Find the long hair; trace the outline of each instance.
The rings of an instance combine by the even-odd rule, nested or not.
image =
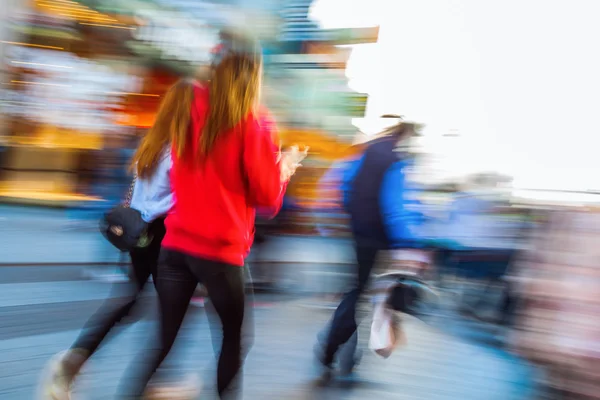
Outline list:
[[[207,84],[209,92],[209,109],[202,132],[199,138],[198,148],[201,157],[207,156],[213,148],[220,135],[233,128],[240,122],[256,111],[260,101],[260,93],[262,69],[262,58],[258,43],[246,36],[230,32],[221,32],[221,44],[214,50],[211,76]]]
[[[165,149],[171,143],[175,143],[178,154],[183,151],[185,144],[188,140],[188,132],[190,121],[190,115],[193,98],[193,80],[183,79],[175,83],[166,93],[161,103],[154,123],[142,140],[132,160],[131,169],[135,171],[139,177],[144,178],[152,176]]]

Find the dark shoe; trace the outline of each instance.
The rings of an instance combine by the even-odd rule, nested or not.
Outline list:
[[[325,363],[325,347],[318,338],[316,343],[313,349],[314,357],[315,355],[317,374],[317,385],[323,385],[329,383],[333,377],[333,367],[330,363],[329,365]]]
[[[348,376],[352,374],[356,366],[359,364],[362,357],[362,350],[358,349],[358,334],[356,331],[353,336],[343,345],[340,348],[337,353],[337,357],[336,358],[340,376]]]
[[[317,384],[320,386],[326,385],[330,383],[334,377],[333,368],[320,364],[317,379]]]

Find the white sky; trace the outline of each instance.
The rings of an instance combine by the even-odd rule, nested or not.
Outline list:
[[[427,125],[426,136],[432,148],[454,148],[450,169],[461,170],[493,169],[513,174],[519,186],[578,190],[600,188],[600,160],[598,156],[600,119],[597,115],[600,102],[599,0],[370,0],[351,3],[345,0],[319,0],[312,13],[326,28],[381,25],[379,44],[356,46],[348,67],[351,88],[371,94],[366,117],[375,117],[387,112],[399,113]],[[455,128],[461,135],[460,139],[437,138]]]

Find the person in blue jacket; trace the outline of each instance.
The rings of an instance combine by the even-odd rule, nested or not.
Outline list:
[[[418,202],[406,176],[414,161],[405,143],[415,134],[414,124],[402,122],[388,129],[366,144],[363,153],[356,159],[345,164],[342,181],[343,206],[350,217],[350,222],[358,266],[354,286],[345,296],[334,313],[326,339],[326,343],[321,344],[319,359],[325,368],[325,375],[329,377],[336,354],[342,345],[346,343],[357,331],[356,310],[360,296],[366,289],[378,252],[382,250],[395,249],[421,248],[419,230],[425,220],[418,208]]]

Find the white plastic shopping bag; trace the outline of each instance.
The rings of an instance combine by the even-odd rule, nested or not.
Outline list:
[[[375,306],[373,321],[371,326],[371,330],[369,344],[369,348],[374,351],[383,358],[387,358],[391,355],[398,345],[405,343],[405,337],[400,325],[400,320],[395,316],[394,311],[389,309],[383,303]]]

